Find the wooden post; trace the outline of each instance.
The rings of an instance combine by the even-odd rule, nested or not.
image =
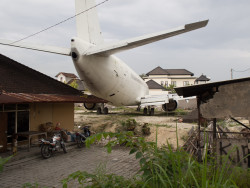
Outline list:
[[[216,147],[217,143],[216,138],[217,131],[216,130],[216,123],[217,121],[215,117],[213,120],[213,151],[214,157],[216,152]]]
[[[201,162],[202,160],[201,149],[200,142],[201,138],[200,134],[201,130],[200,132],[201,128],[201,116],[200,109],[201,101],[201,97],[199,96],[197,96],[197,101],[198,117],[198,139],[197,143],[198,153],[197,152],[198,156],[198,161]]]

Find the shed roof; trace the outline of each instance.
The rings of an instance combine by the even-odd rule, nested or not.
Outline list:
[[[180,96],[187,97],[196,96],[200,96],[206,93],[212,94],[218,91],[218,87],[224,85],[230,84],[233,83],[237,83],[241,82],[250,81],[250,77],[248,77],[246,78],[236,79],[223,81],[207,83],[205,84],[195,85],[183,87],[180,87],[174,88],[178,95]]]
[[[83,95],[82,92],[41,73],[17,62],[1,54],[0,55],[0,103],[10,103],[33,102],[86,102],[91,101],[100,102],[104,102],[104,100],[93,96],[85,98],[81,97]]]

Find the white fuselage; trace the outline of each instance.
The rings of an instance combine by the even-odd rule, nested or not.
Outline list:
[[[73,38],[71,43],[71,47],[72,53],[76,53],[77,57],[72,57],[74,64],[79,76],[85,85],[90,91],[94,95],[108,101],[112,104],[116,106],[137,105],[140,103],[140,99],[145,96],[149,94],[149,90],[147,85],[140,76],[139,76],[122,61],[118,58],[112,55],[110,56],[99,56],[93,55],[87,56],[83,54],[87,49],[91,48],[92,45],[78,38]]]

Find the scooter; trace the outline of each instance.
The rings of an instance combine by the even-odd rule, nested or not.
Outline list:
[[[85,146],[85,141],[87,138],[88,137],[92,134],[91,133],[89,129],[89,126],[85,126],[81,128],[82,132],[77,132],[75,133],[76,137],[75,140],[76,138],[77,145],[80,149],[81,148]],[[77,127],[80,128],[80,126]]]
[[[41,143],[41,154],[44,159],[47,159],[51,157],[52,153],[56,151],[60,151],[61,149],[65,152],[63,153],[67,153],[66,147],[62,137],[62,131],[58,131],[60,132],[54,134],[51,140],[46,140],[42,138],[40,141]]]

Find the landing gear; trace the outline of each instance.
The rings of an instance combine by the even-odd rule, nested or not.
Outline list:
[[[106,106],[103,110],[103,114],[108,114],[108,108]]]
[[[154,108],[151,108],[149,112],[149,115],[152,116],[154,115]]]
[[[155,109],[150,107],[150,105],[147,109],[146,106],[143,111],[143,115],[147,115],[152,116],[154,115],[154,111]]]
[[[97,108],[97,113],[98,115],[102,114],[106,114],[104,115],[108,114],[108,110],[109,112],[108,107],[104,107],[104,104],[102,104],[100,105],[102,106]]]
[[[97,110],[97,115],[98,115],[102,114],[102,110],[101,107],[98,107]]]

